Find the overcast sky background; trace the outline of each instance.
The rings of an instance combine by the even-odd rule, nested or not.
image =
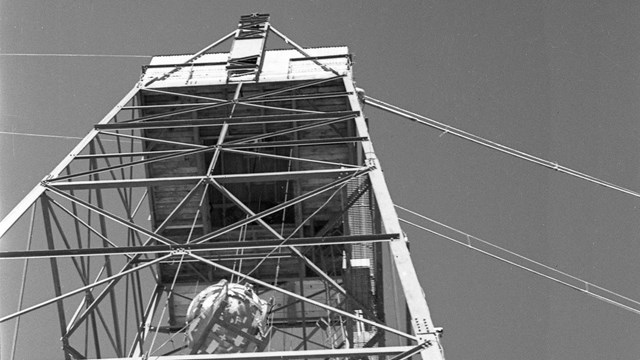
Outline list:
[[[632,189],[640,190],[640,121],[640,3],[633,1],[232,1],[0,1],[0,54],[105,54],[144,55],[193,53],[233,30],[240,15],[255,12],[271,13],[272,25],[303,46],[347,45],[354,55],[356,83],[371,96],[515,148]],[[635,299],[640,299],[639,200],[469,143],[368,107],[364,109],[369,118],[373,140],[395,202],[486,240]],[[640,315],[633,314],[460,246],[405,226],[411,241],[412,254],[436,324],[443,327],[445,352],[448,359],[567,359],[640,359]],[[145,58],[17,56],[0,55],[0,131],[82,137],[120,100],[139,78],[140,66],[149,62]],[[0,218],[4,215],[71,150],[78,140],[0,134]],[[2,333],[2,356],[7,356],[11,334]]]

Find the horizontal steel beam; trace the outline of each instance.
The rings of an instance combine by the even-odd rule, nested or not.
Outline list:
[[[141,187],[167,185],[190,184],[194,184],[201,180],[212,179],[222,184],[231,183],[239,183],[262,182],[287,180],[294,179],[328,177],[342,177],[367,169],[363,167],[358,168],[332,169],[326,169],[307,171],[270,172],[262,173],[238,174],[199,176],[167,177],[134,179],[116,180],[82,181],[73,181],[49,182],[45,185],[61,190],[66,190],[119,188],[122,187]]]
[[[312,100],[329,98],[340,97],[344,97],[354,94],[351,92],[346,92],[343,91],[339,92],[316,93],[306,94],[295,94],[280,96],[271,96],[267,98],[255,99],[245,99],[241,101],[245,103],[262,102],[285,101],[296,100],[294,101],[303,100]]]
[[[327,165],[336,167],[349,168],[355,168],[360,166],[358,165],[341,163],[326,161],[319,160],[307,158],[302,158],[293,156],[289,156],[279,155],[268,153],[262,152],[258,152],[236,149],[222,148],[223,151],[233,153],[241,154],[250,157],[264,157],[284,160],[289,161],[295,161],[311,163]]]
[[[129,152],[115,153],[93,154],[78,155],[75,159],[83,159],[106,158],[110,158],[133,157],[152,156],[156,156],[170,154],[176,154],[182,152],[187,152],[191,149],[176,149],[174,150],[167,150],[149,151]]]
[[[226,354],[208,354],[184,355],[152,356],[154,360],[243,360],[266,359],[299,359],[322,358],[341,358],[354,356],[393,355],[402,354],[415,349],[415,346],[394,346],[392,347],[364,348],[338,349],[306,350],[300,351],[280,351]],[[128,358],[126,359],[142,360],[148,357],[142,357]],[[104,360],[119,360],[120,358],[101,359]]]
[[[209,243],[195,244],[160,245],[115,247],[107,248],[91,248],[48,250],[10,251],[0,252],[0,259],[47,258],[60,257],[83,256],[113,255],[122,254],[163,253],[168,253],[179,250],[202,251],[271,248],[282,245],[291,246],[314,246],[356,243],[377,242],[394,240],[400,238],[400,234],[374,234],[370,235],[359,235],[324,237],[292,238],[287,240],[275,239],[240,241],[221,241]]]
[[[181,102],[175,103],[165,103],[153,105],[145,105],[129,106],[123,107],[123,110],[150,109],[163,108],[190,107],[199,106],[214,105],[219,104],[227,101],[222,100],[214,102],[205,102],[179,103]]]
[[[215,252],[211,252],[204,256],[208,260],[221,262],[228,261],[235,261],[239,260],[248,261],[257,261],[262,260],[267,256],[273,260],[294,258],[294,255],[288,252],[276,252],[272,254],[264,251],[246,254],[225,254],[217,251]],[[148,262],[152,259],[146,258],[148,259],[138,259],[133,262],[135,263],[143,263]],[[182,263],[198,262],[196,259],[184,259]],[[175,263],[174,258],[161,263]],[[278,277],[284,281],[285,277]],[[297,276],[294,280],[298,280]]]
[[[300,146],[311,146],[326,145],[350,143],[368,141],[368,137],[338,137],[334,138],[308,139],[300,140],[278,141],[265,141],[244,143],[222,144],[221,147],[224,148],[238,149],[257,148],[279,147]]]
[[[323,120],[340,117],[351,116],[358,116],[360,112],[352,111],[338,111],[336,112],[313,113],[297,114],[265,115],[255,116],[233,117],[198,119],[162,120],[153,120],[142,122],[112,123],[110,124],[98,124],[93,127],[97,130],[108,130],[137,129],[183,127],[214,126],[220,126],[225,123],[232,124],[240,124],[252,121],[266,122],[277,121],[304,121]]]
[[[275,137],[293,133],[301,133],[301,132],[319,127],[330,125],[335,123],[353,119],[353,116],[345,116],[343,117],[334,118],[322,121],[317,121],[307,124],[299,126],[284,129],[277,131],[272,132],[268,132],[231,141],[223,143],[226,145],[238,143],[247,143],[265,139],[270,138],[275,138]]]

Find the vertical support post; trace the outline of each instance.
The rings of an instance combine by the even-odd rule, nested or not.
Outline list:
[[[303,349],[307,351],[307,326],[306,322],[307,320],[306,316],[305,303],[306,302],[302,301],[300,302],[302,317],[302,325]],[[304,281],[306,269],[305,263],[298,257],[299,271],[299,277],[300,295],[304,297]]]
[[[383,267],[381,266],[382,258],[382,243],[375,243],[374,245],[376,262],[377,262],[375,269],[375,277],[376,281],[375,286],[376,298],[375,302],[377,313],[376,313],[380,322],[384,323],[386,320],[384,305],[384,296]],[[378,340],[377,341],[378,346],[381,347],[385,346],[385,335],[382,331],[377,331],[376,336]],[[374,224],[376,223],[374,220]]]
[[[24,262],[22,273],[21,287],[20,287],[18,303],[18,311],[22,308],[23,301],[29,260],[27,257]],[[26,250],[30,251],[33,235],[34,222],[36,210],[36,204],[34,204],[32,209],[27,243]],[[14,329],[14,333],[10,355],[10,359],[14,360],[17,342],[20,323],[20,317],[17,317]]]
[[[123,356],[122,340],[120,335],[119,320],[115,289],[111,289],[109,294],[110,298],[112,318],[113,320],[116,345],[117,348],[115,349],[119,356]],[[107,232],[106,219],[102,214],[99,214],[100,232],[106,238],[108,238]],[[104,210],[104,204],[101,189],[97,188],[96,190],[96,203],[99,208]],[[110,258],[107,254],[104,261],[107,278],[113,275]],[[94,142],[90,142],[90,153],[95,155],[95,147]],[[93,157],[91,160],[93,168],[97,168],[96,160]],[[99,174],[97,173],[92,175],[96,181],[99,181]],[[109,244],[103,240],[103,247],[109,247]]]
[[[400,239],[389,241],[389,248],[392,260],[396,267],[412,320],[412,326],[414,333],[420,340],[431,344],[420,353],[423,359],[443,360],[444,358],[438,336],[432,321],[429,308],[426,301],[424,292],[421,286],[413,265],[407,245],[407,238],[403,234],[388,188],[378,160],[375,154],[371,140],[362,141],[362,147],[367,165],[372,165],[376,167],[368,174],[380,213],[385,233],[401,233]],[[361,106],[357,97],[357,93],[351,77],[347,76],[343,78],[346,90],[352,94],[349,98],[352,110],[362,111]],[[357,136],[369,138],[368,128],[362,113],[355,120]]]
[[[143,353],[144,343],[149,333],[153,318],[157,307],[160,302],[164,288],[162,285],[157,284],[155,290],[152,295],[143,316],[142,321],[138,326],[138,329],[135,341],[128,356],[135,358],[141,357]]]
[[[43,218],[44,225],[48,248],[52,250],[55,248],[51,223],[50,214],[51,210],[47,194],[41,197]],[[60,300],[56,302],[58,312],[60,332],[61,332],[64,355],[66,360],[71,360],[70,354],[65,350],[69,346],[68,339],[64,336],[66,332],[66,321],[63,300]],[[62,295],[60,277],[58,264],[56,258],[52,257],[50,261],[55,297]]]

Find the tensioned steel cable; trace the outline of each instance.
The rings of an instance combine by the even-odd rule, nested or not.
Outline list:
[[[119,58],[150,58],[153,56],[145,55],[136,55],[114,54],[82,54],[60,53],[0,53],[0,56],[21,57],[96,57]]]
[[[640,302],[628,297],[589,282],[585,280],[526,257],[504,248],[486,241],[438,221],[398,205],[393,205],[399,209],[405,211],[420,218],[464,236],[467,241],[460,240],[444,234],[440,232],[404,219],[398,219],[402,222],[437,236],[481,253],[529,272],[586,294],[594,298],[631,312],[640,315]],[[478,248],[471,243],[472,239],[485,245],[503,252],[522,260],[536,265],[553,274],[563,276],[568,279],[581,283],[582,287],[547,273],[533,269],[523,264],[505,258],[488,250]],[[612,296],[628,302],[638,307],[630,306],[612,298]],[[605,295],[594,293],[592,288],[607,294]]]
[[[45,134],[26,133],[20,132],[0,131],[0,134],[5,135],[14,135],[32,137],[39,137],[54,138],[70,140],[82,140],[83,138],[84,137],[68,136]],[[113,139],[104,139],[101,141],[109,141],[114,142],[118,140]]]
[[[32,137],[39,137],[56,138],[74,140],[80,139],[80,140],[84,139],[82,137],[70,136],[52,135],[46,134],[42,134],[26,133],[18,132],[0,131],[0,134],[11,135],[27,136]]]
[[[365,103],[424,125],[443,131],[443,134],[450,134],[466,140],[501,152],[533,163],[551,169],[615,190],[640,198],[640,193],[615,184],[575,170],[559,164],[501,144],[470,133],[404,109],[370,97],[365,95]]]

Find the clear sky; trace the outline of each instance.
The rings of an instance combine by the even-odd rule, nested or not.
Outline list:
[[[0,54],[99,54],[150,55],[194,52],[232,31],[243,13],[270,12],[273,26],[304,46],[348,45],[354,55],[357,85],[373,97],[631,189],[639,190],[640,106],[640,3],[631,1],[241,1],[0,1]],[[366,107],[374,143],[395,202],[491,242],[630,297],[640,300],[640,249],[637,199],[518,160]],[[405,227],[411,241],[412,254],[436,324],[445,328],[444,343],[447,359],[567,359],[571,360],[632,359],[640,358],[640,315],[636,315],[436,237]],[[0,56],[0,131],[83,137],[136,82],[146,58],[91,57]],[[0,218],[4,215],[73,148],[77,140],[0,134]],[[2,355],[7,354],[11,333],[2,333]]]

